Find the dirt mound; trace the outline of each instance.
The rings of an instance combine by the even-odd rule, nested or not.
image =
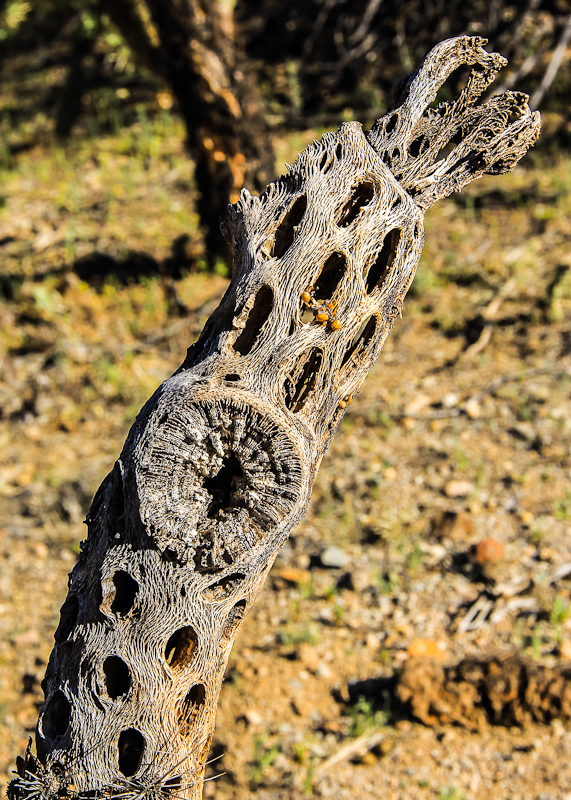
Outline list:
[[[487,723],[506,725],[523,725],[531,721],[548,723],[557,718],[564,720],[571,720],[571,668],[541,666],[515,656],[507,658],[492,658],[488,660],[464,659],[455,666],[446,668],[433,659],[422,658],[412,659],[406,663],[396,688],[399,699],[408,704],[413,715],[427,725],[456,723],[474,731],[481,730]]]

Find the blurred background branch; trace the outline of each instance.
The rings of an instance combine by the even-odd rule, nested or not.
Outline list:
[[[481,35],[511,60],[501,89],[514,87],[532,94],[532,103],[544,112],[543,147],[570,145],[571,129],[567,99],[570,74],[567,53],[571,31],[569,0],[530,0],[525,10],[509,0],[450,2],[431,0],[236,0],[95,0],[0,0],[0,78],[0,135],[4,142],[4,159],[56,136],[61,140],[106,134],[132,124],[142,113],[153,118],[170,105],[185,123],[188,153],[193,157],[198,194],[197,206],[210,265],[228,256],[218,232],[218,220],[243,184],[258,192],[275,176],[273,132],[330,125],[352,117],[371,123],[390,106],[392,85],[401,73],[415,67],[437,40],[464,33]],[[456,92],[467,76],[455,74],[443,94]]]

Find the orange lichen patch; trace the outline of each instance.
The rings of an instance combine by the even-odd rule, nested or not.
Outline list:
[[[440,661],[444,661],[446,656],[444,652],[434,640],[418,638],[413,640],[407,648],[407,651],[410,657],[415,658],[431,658]]]

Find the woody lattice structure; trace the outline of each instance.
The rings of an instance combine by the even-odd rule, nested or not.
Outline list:
[[[87,517],[88,535],[72,573],[44,683],[45,701],[37,726],[37,754],[18,759],[18,774],[9,789],[12,800],[36,797],[141,797],[160,792],[190,799],[201,797],[204,770],[214,726],[217,700],[232,645],[284,541],[307,507],[319,464],[353,394],[360,388],[402,308],[424,245],[424,212],[437,201],[482,175],[509,172],[539,135],[539,115],[530,113],[525,95],[510,91],[476,103],[506,60],[485,50],[483,39],[462,37],[441,42],[416,71],[396,85],[394,107],[365,134],[358,122],[347,123],[308,146],[285,175],[258,197],[243,190],[238,202],[229,208],[223,231],[234,249],[233,279],[225,295],[176,374],[163,383],[139,413],[116,464],[99,489]],[[472,68],[465,88],[455,101],[433,106],[439,87],[462,64]]]

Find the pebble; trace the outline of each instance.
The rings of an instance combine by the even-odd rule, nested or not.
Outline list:
[[[327,680],[333,677],[333,673],[326,664],[320,664],[317,668],[315,672],[316,677]]]
[[[405,415],[408,416],[417,414],[424,409],[428,405],[432,402],[432,398],[425,394],[419,394],[412,400],[407,404],[404,410]]]
[[[445,495],[451,498],[468,496],[474,490],[474,486],[470,481],[454,480],[450,480],[444,487]]]
[[[326,548],[320,555],[321,564],[326,567],[337,568],[344,568],[348,562],[348,557],[339,547],[332,545]]]
[[[479,541],[475,549],[475,559],[480,564],[497,563],[503,558],[504,552],[504,545],[492,538]]]
[[[474,399],[470,399],[472,400],[467,401],[464,407],[466,412],[471,419],[478,419],[481,415],[481,407],[479,403]]]
[[[460,398],[456,393],[450,392],[445,394],[443,398],[442,403],[445,408],[451,408],[456,407],[458,403]]]
[[[246,711],[244,715],[249,725],[257,727],[262,724],[263,718],[261,714],[257,710],[252,708]]]
[[[306,570],[293,567],[283,568],[278,572],[279,577],[286,582],[296,584],[306,584],[310,579],[310,573]]]

